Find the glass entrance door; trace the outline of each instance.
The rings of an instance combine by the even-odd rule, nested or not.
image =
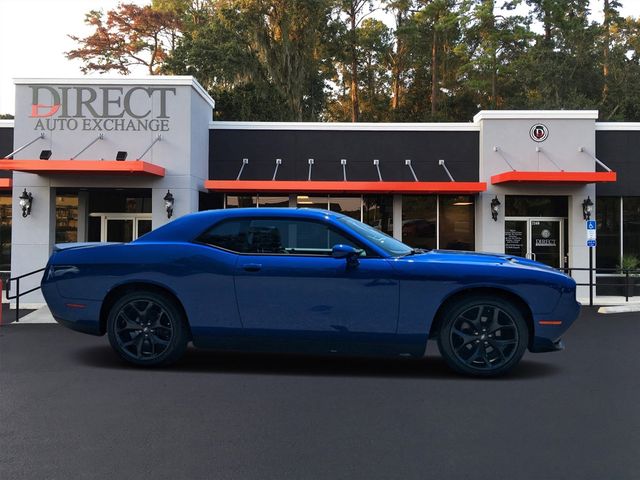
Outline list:
[[[532,258],[540,262],[556,268],[561,268],[565,265],[562,264],[561,245],[562,247],[561,234],[562,230],[561,225],[561,220],[531,220],[531,242],[530,250]]]
[[[95,217],[99,219],[100,223],[100,242],[130,242],[151,231],[152,223],[151,214],[147,213],[91,213],[89,217]]]
[[[506,218],[505,223],[505,254],[520,256],[532,259],[556,268],[566,268],[565,259],[567,254],[566,245],[567,220],[562,218]]]
[[[102,241],[111,242],[129,242],[133,240],[134,229],[133,228],[133,219],[116,219],[107,217],[105,220],[106,226],[106,238]]]

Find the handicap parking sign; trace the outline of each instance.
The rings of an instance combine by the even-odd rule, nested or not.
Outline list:
[[[587,221],[586,222],[586,234],[587,246],[590,247],[595,247],[596,245],[596,221],[594,220],[589,220]]]

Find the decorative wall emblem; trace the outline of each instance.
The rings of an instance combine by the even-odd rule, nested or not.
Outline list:
[[[549,132],[548,128],[543,124],[536,124],[531,127],[530,132],[530,138],[536,142],[543,142],[548,138]]]

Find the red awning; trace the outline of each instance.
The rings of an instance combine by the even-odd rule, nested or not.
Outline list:
[[[0,160],[0,170],[17,171],[38,174],[73,174],[110,175],[119,174],[150,175],[163,177],[165,174],[165,168],[144,161],[88,160]]]
[[[594,183],[615,182],[617,178],[616,172],[593,172],[537,171],[510,171],[491,176],[491,184],[518,183],[550,183],[581,184]]]
[[[393,193],[416,194],[441,193],[472,194],[486,191],[486,182],[420,182],[398,181],[374,181],[370,182],[360,181],[279,181],[261,180],[257,181],[245,180],[209,180],[205,182],[205,188],[219,192],[282,193],[321,193],[325,194],[336,193]]]
[[[12,188],[12,179],[10,178],[0,178],[0,190],[7,190]]]

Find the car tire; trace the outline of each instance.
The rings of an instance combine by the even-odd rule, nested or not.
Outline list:
[[[109,312],[107,320],[107,331],[110,344],[120,357],[130,363],[140,366],[165,366],[175,362],[185,353],[189,339],[187,323],[182,311],[174,302],[155,292],[147,291],[139,291],[125,294],[114,303]]]
[[[529,330],[523,312],[511,302],[500,297],[482,296],[475,295],[466,297],[448,307],[443,313],[443,319],[438,337],[438,346],[441,354],[450,368],[461,374],[483,377],[490,377],[505,374],[516,366],[522,357],[527,347],[529,339]]]

